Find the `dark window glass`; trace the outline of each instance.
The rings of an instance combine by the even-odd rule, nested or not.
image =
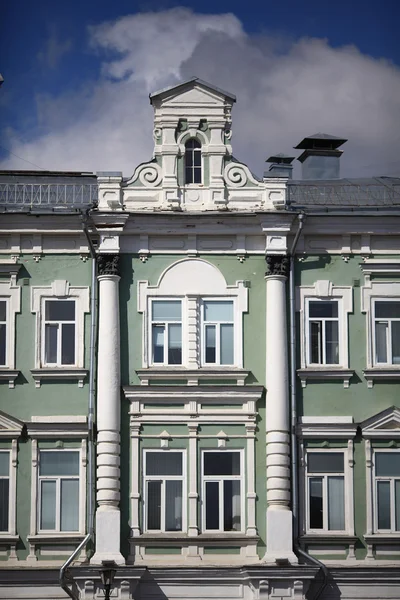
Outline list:
[[[219,482],[206,482],[206,530],[215,530],[219,529]]]
[[[326,453],[310,452],[307,457],[308,471],[310,473],[344,473],[344,453]]]
[[[0,301],[0,321],[6,321],[6,301]]]
[[[375,452],[375,467],[377,476],[390,477],[400,477],[400,452]]]
[[[70,365],[75,363],[75,324],[69,323],[67,324],[63,323],[62,326],[62,341],[61,355],[62,353],[61,363],[64,365]]]
[[[5,365],[6,363],[6,325],[4,324],[0,324],[0,365]]]
[[[154,476],[160,476],[164,475],[168,476],[177,476],[182,475],[182,452],[146,452],[146,475]]]
[[[310,524],[311,529],[323,529],[323,511],[322,490],[322,486],[323,482],[322,478],[309,478],[309,492],[310,504],[309,508],[310,512],[309,518]]]
[[[309,303],[309,316],[312,318],[338,318],[338,301],[317,301],[319,302],[313,301]]]
[[[378,511],[378,529],[391,529],[390,501],[390,481],[377,481]]]
[[[202,182],[201,153],[201,144],[195,139],[189,139],[185,146],[185,183],[190,184],[194,183],[199,184]]]
[[[0,479],[0,532],[4,532],[8,531],[9,525],[8,526],[9,512],[9,479]]]
[[[51,301],[47,300],[45,308],[45,316],[46,320],[59,321],[75,321],[75,301],[65,301],[57,300]]]
[[[213,476],[220,475],[240,475],[240,456],[239,452],[204,452],[204,474]]]
[[[375,304],[375,318],[400,318],[400,301],[380,301],[382,302],[377,301]]]
[[[161,481],[148,481],[147,486],[148,495],[147,502],[148,505],[147,510],[147,530],[161,530]]]
[[[240,481],[234,480],[226,480],[223,482],[224,488],[224,531],[240,531],[241,524],[240,523],[240,511],[241,513],[240,504]]]

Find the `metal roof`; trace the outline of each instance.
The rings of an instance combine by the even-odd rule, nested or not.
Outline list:
[[[298,145],[293,148],[298,149],[305,149],[320,148],[324,147],[336,149],[348,141],[347,139],[338,137],[323,133],[318,133],[311,136],[306,136]]]
[[[98,197],[98,186],[96,176],[92,173],[81,172],[37,171],[0,171],[0,212],[38,212],[43,213],[50,212],[76,212],[84,210],[96,205]]]
[[[229,98],[234,102],[236,102],[236,96],[232,94],[221,89],[214,85],[204,81],[199,78],[194,76],[187,80],[180,83],[176,85],[165,88],[150,94],[149,93],[150,102],[156,97],[165,93],[173,90],[177,90],[181,87],[183,87],[191,83],[197,83],[205,87],[225,96]]]
[[[346,209],[367,209],[400,208],[400,178],[392,177],[376,177],[372,178],[325,180],[288,180],[288,202],[293,208],[304,209],[323,209],[327,210]]]

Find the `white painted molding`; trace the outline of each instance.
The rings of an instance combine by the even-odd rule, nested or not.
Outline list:
[[[77,368],[59,367],[57,368],[45,368],[31,369],[31,373],[34,380],[36,388],[40,388],[43,380],[58,380],[62,381],[67,380],[77,381],[78,387],[82,388],[84,386],[84,382],[89,372],[88,370]]]
[[[13,417],[2,411],[0,411],[0,439],[7,439],[18,438],[21,434],[24,424],[23,422]]]
[[[1,370],[6,369],[10,369],[9,383],[9,387],[14,387],[15,378],[10,371],[15,370],[16,360],[15,348],[16,328],[16,313],[21,312],[21,287],[16,285],[16,273],[15,278],[11,277],[9,281],[0,281],[0,300],[6,300],[6,364],[1,366],[0,367]]]
[[[200,369],[187,369],[183,367],[180,368],[172,365],[171,366],[155,368],[154,366],[147,369],[138,369],[136,372],[142,385],[148,385],[152,382],[167,380],[175,380],[180,379],[188,385],[201,385],[202,381],[206,380],[210,381],[229,380],[235,381],[236,385],[243,385],[250,372],[242,369],[225,367],[224,366],[212,368],[208,367],[203,367]]]
[[[349,388],[351,379],[354,374],[354,370],[340,368],[327,366],[325,367],[322,366],[318,368],[309,367],[302,369],[298,369],[297,373],[301,381],[302,388],[306,388],[308,381],[322,380],[331,381],[338,380],[343,382],[343,386],[345,389]]]
[[[363,438],[370,439],[387,439],[400,438],[400,408],[393,406],[363,421],[360,425]]]
[[[296,429],[299,437],[304,439],[311,438],[317,438],[330,439],[334,438],[349,439],[355,437],[357,430],[357,424],[354,423],[352,417],[301,417]]]

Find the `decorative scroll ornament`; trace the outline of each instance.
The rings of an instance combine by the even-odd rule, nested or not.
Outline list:
[[[224,131],[224,135],[227,140],[230,140],[232,137],[232,131],[231,127],[227,126]]]
[[[119,268],[119,264],[120,256],[117,254],[102,254],[98,256],[98,276],[105,275],[113,275],[120,276]]]
[[[158,127],[155,127],[153,130],[153,138],[155,141],[160,139],[162,134],[162,129]]]
[[[288,276],[289,262],[289,258],[286,256],[267,256],[266,259],[267,267],[266,276],[277,275],[286,277]]]
[[[246,184],[248,180],[248,176],[246,172],[246,168],[242,165],[237,163],[229,163],[225,169],[224,177],[226,182],[229,186],[236,187],[242,187]]]
[[[161,168],[158,164],[154,162],[155,163],[146,163],[138,167],[135,172],[132,179],[129,183],[134,183],[138,179],[143,186],[148,187],[154,187],[158,186],[161,182],[162,178],[162,172]]]

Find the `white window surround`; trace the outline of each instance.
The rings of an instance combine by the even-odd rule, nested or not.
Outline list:
[[[182,525],[181,529],[169,531],[167,532],[178,534],[187,532],[187,481],[186,450],[182,449],[168,449],[165,445],[161,448],[144,448],[142,453],[143,467],[143,479],[142,484],[143,488],[143,517],[144,531],[151,533],[166,533],[165,523],[166,501],[166,495],[165,484],[163,484],[163,490],[161,494],[161,526],[160,530],[150,530],[147,528],[148,520],[148,500],[147,485],[149,481],[182,481]],[[180,453],[182,456],[182,475],[178,476],[162,475],[148,475],[146,469],[146,463],[147,455],[154,452],[171,453]]]
[[[149,307],[151,299],[182,299],[182,365],[174,366],[169,365],[168,369],[199,369],[201,365],[201,334],[200,303],[204,297],[216,300],[234,300],[234,365],[224,366],[215,366],[214,369],[221,370],[243,367],[243,313],[248,311],[248,291],[245,287],[244,281],[237,281],[235,285],[227,285],[225,279],[217,267],[202,259],[194,259],[188,258],[176,262],[169,266],[161,275],[157,284],[153,286],[147,281],[138,281],[138,312],[143,313],[143,367],[147,369],[150,365],[149,359],[150,323]]]
[[[16,511],[17,475],[18,438],[21,434],[23,427],[22,422],[1,411],[0,412],[0,440],[9,442],[9,448],[3,448],[9,452],[10,456],[9,485],[9,510],[8,521],[9,523],[7,532],[0,532],[0,545],[9,548],[8,564],[17,562],[16,545],[19,538],[17,534]]]
[[[7,324],[6,331],[6,361],[5,365],[0,365],[0,379],[8,381],[9,387],[14,389],[14,382],[20,372],[16,370],[16,354],[15,350],[16,330],[16,313],[19,313],[21,309],[21,287],[16,285],[14,277],[7,281],[0,281],[0,300],[6,300],[6,320]]]
[[[349,369],[348,314],[353,311],[353,290],[351,286],[337,286],[328,280],[318,280],[311,286],[298,286],[296,293],[296,309],[300,314],[300,344],[301,368],[297,371],[303,387],[307,385],[307,380],[332,379],[342,380],[345,388],[349,388],[349,383],[354,371]],[[308,302],[337,300],[338,304],[339,342],[339,364],[310,364],[309,357],[310,342],[308,312]]]
[[[366,478],[366,499],[367,525],[364,537],[367,543],[368,552],[367,559],[375,560],[374,547],[377,544],[384,546],[399,545],[399,532],[378,532],[375,527],[374,466],[374,453],[378,451],[398,451],[400,440],[400,408],[393,406],[371,417],[360,424],[361,432],[364,439],[365,437],[365,454],[367,475]],[[397,440],[397,447],[375,448],[373,446],[374,440],[389,441]]]
[[[245,517],[245,498],[244,475],[244,449],[232,448],[227,449],[224,445],[220,449],[210,448],[202,449],[201,454],[201,524],[202,522],[201,531],[204,533],[215,533],[224,534],[228,536],[232,534],[243,532],[246,530]],[[224,530],[224,521],[223,482],[228,481],[240,481],[240,529],[227,531]],[[240,475],[205,475],[204,470],[204,463],[205,455],[210,452],[215,453],[219,452],[224,453],[235,453],[240,455]],[[206,498],[206,486],[207,482],[219,484],[219,529],[206,529],[206,511],[207,507]]]
[[[54,379],[65,378],[76,380],[81,388],[83,385],[83,381],[87,373],[84,369],[84,327],[85,313],[89,313],[89,287],[78,286],[72,287],[67,280],[54,280],[50,286],[33,286],[31,289],[31,312],[36,314],[36,333],[35,368],[31,372],[35,380],[36,387],[40,387],[42,378]],[[43,362],[44,350],[44,320],[45,300],[70,299],[75,300],[75,338],[76,342],[75,365],[57,366],[46,367]]]
[[[393,480],[400,481],[400,475],[382,476],[378,475],[376,469],[377,459],[378,455],[383,453],[387,454],[392,453],[396,455],[400,465],[400,449],[394,448],[374,448],[372,455],[373,467],[372,472],[374,480],[373,483],[373,502],[374,506],[373,515],[373,531],[376,533],[391,533],[400,536],[400,524],[396,529],[395,524],[394,490]],[[379,527],[378,516],[378,481],[387,481],[391,480],[391,493],[390,491],[391,499],[391,515],[390,519],[391,523],[390,527],[385,529]]]
[[[367,354],[367,367],[363,372],[368,384],[369,389],[373,387],[375,381],[384,380],[393,380],[400,379],[400,365],[392,365],[376,364],[374,358],[375,343],[374,340],[375,336],[374,331],[374,301],[396,300],[400,301],[400,282],[380,282],[372,281],[366,277],[366,285],[361,288],[361,311],[366,314],[366,332]]]
[[[28,537],[30,553],[27,559],[28,563],[37,561],[36,550],[37,546],[50,545],[62,545],[68,543],[76,545],[84,538],[86,531],[86,516],[87,438],[88,434],[86,417],[80,416],[68,415],[64,416],[33,416],[31,422],[27,423],[27,432],[32,441],[31,499],[30,530]],[[40,440],[54,440],[54,448],[46,446],[45,450],[63,450],[63,443],[58,440],[71,439],[77,442],[76,447],[72,448],[68,447],[65,451],[73,450],[79,451],[80,459],[79,480],[80,484],[79,495],[79,530],[75,532],[62,532],[62,536],[58,531],[40,532],[38,504],[39,500],[39,464]]]

